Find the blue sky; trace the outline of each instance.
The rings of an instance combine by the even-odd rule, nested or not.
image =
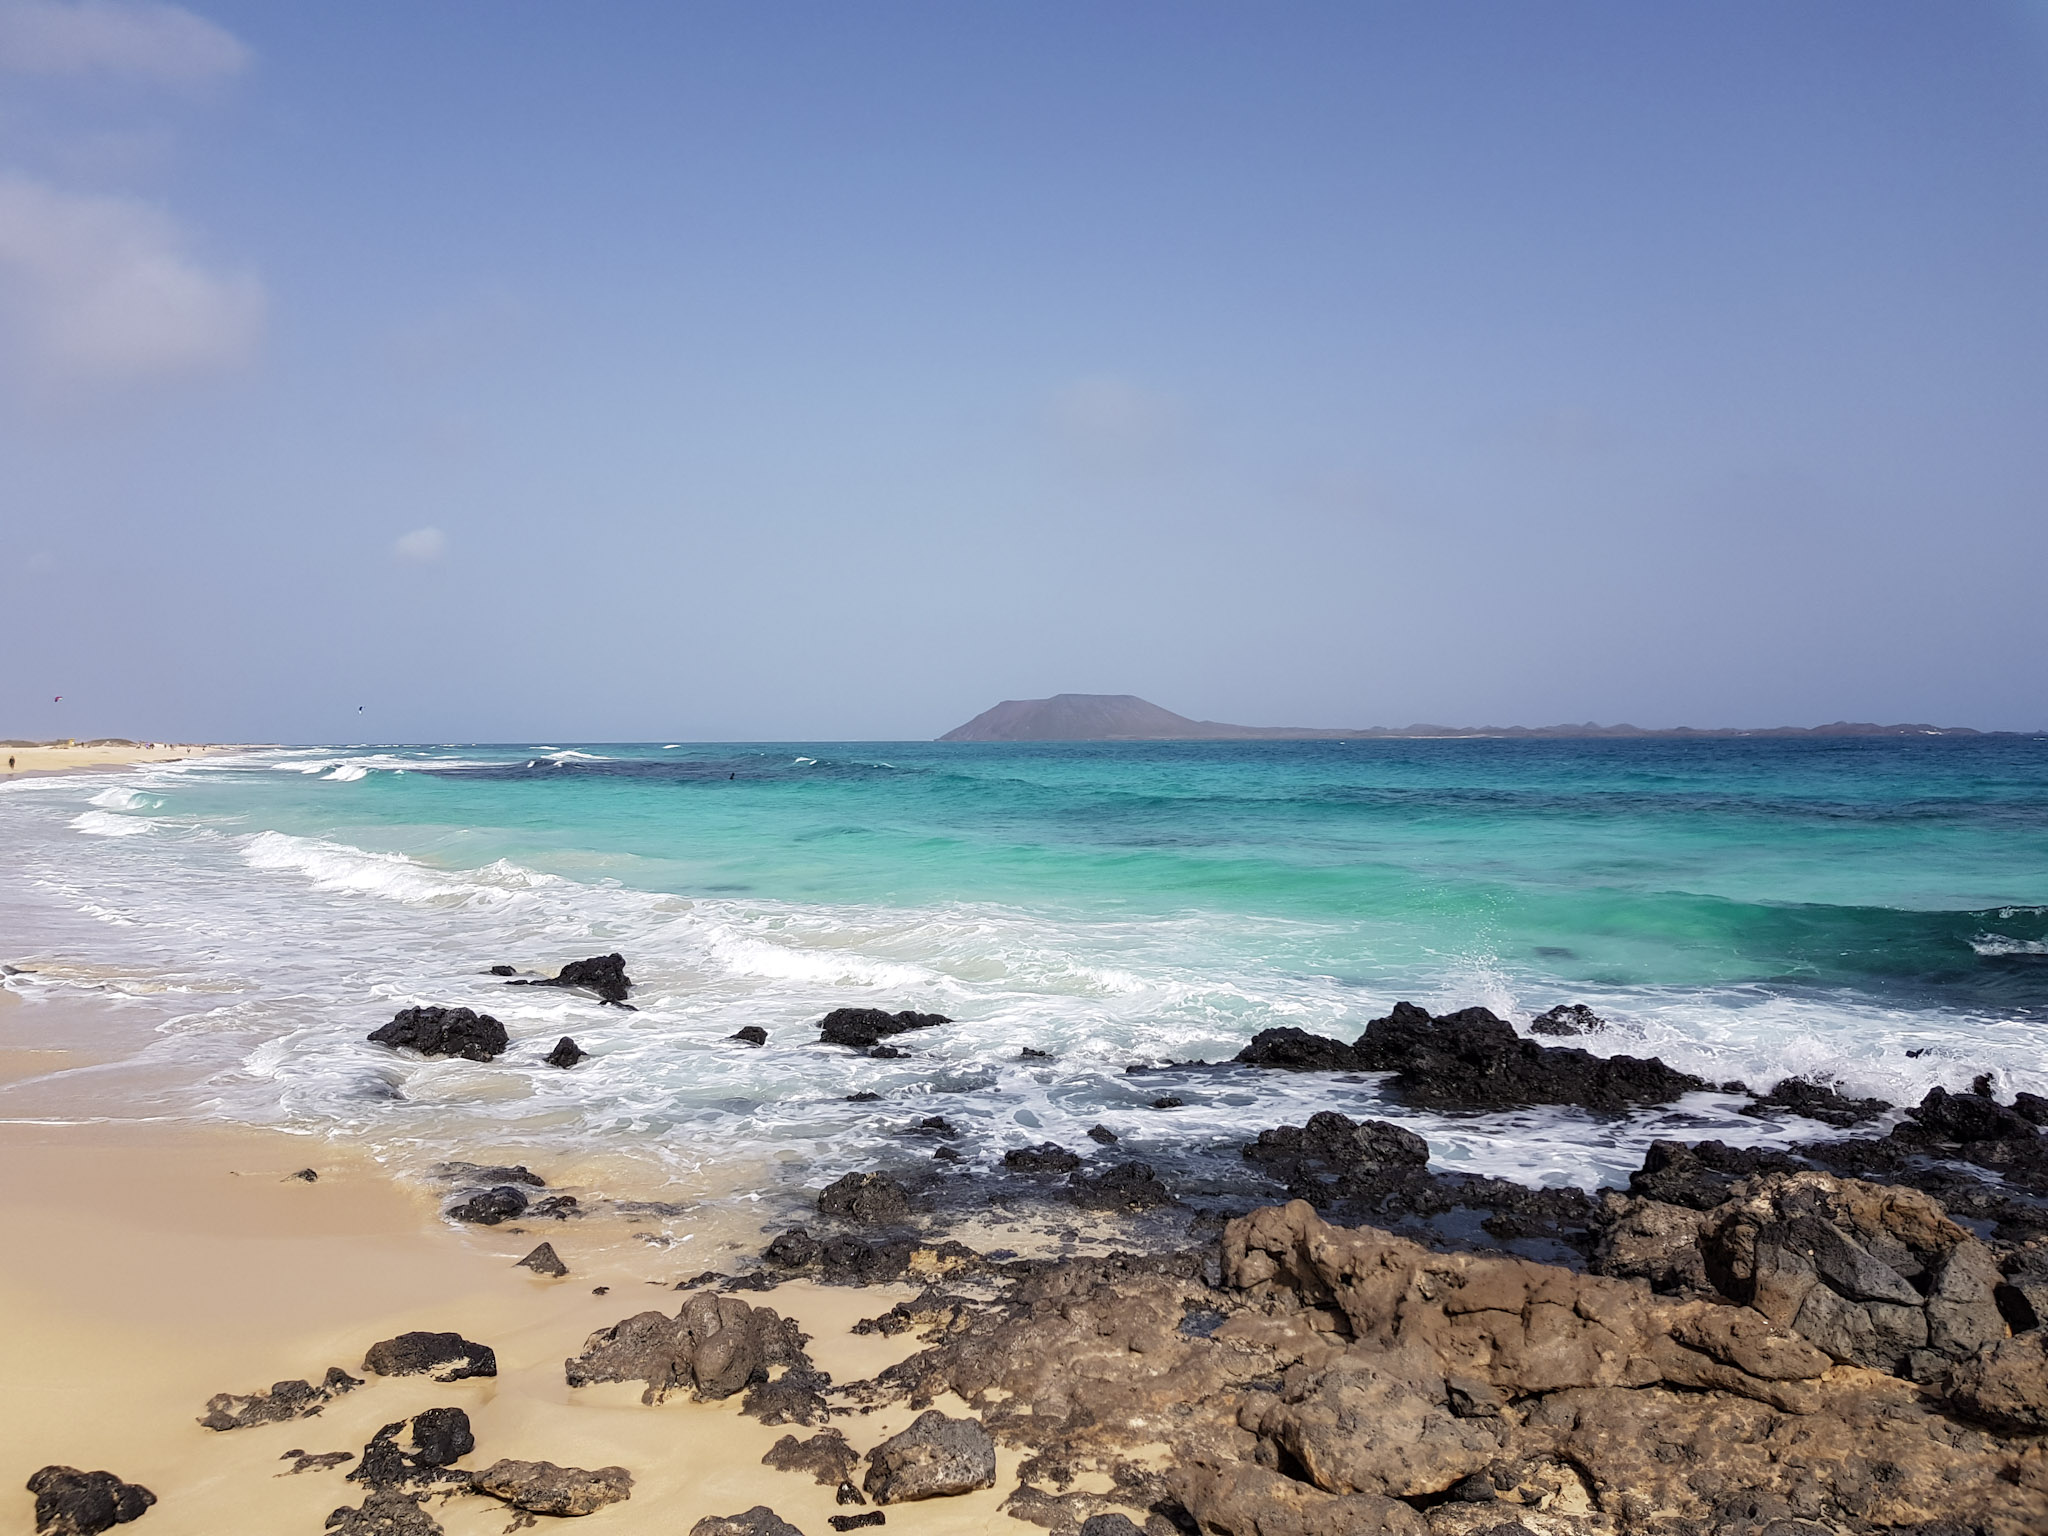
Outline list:
[[[1404,5],[196,4],[0,0],[0,732],[324,740],[923,737],[1008,696],[1127,690],[1193,715],[1255,723],[1810,723],[1842,718],[2047,727],[2048,9],[2024,4]]]

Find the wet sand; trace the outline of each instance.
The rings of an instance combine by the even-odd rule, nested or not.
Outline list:
[[[674,1283],[763,1240],[722,1207],[708,1210],[700,1232],[687,1214],[638,1228],[617,1216],[456,1229],[441,1218],[435,1193],[397,1181],[371,1159],[325,1140],[219,1126],[97,1118],[81,1073],[71,1094],[57,1078],[14,1100],[0,1134],[0,1326],[8,1368],[0,1403],[0,1536],[33,1531],[28,1475],[49,1462],[109,1471],[150,1488],[160,1500],[135,1528],[142,1536],[319,1533],[330,1510],[362,1500],[342,1467],[288,1476],[285,1452],[359,1451],[378,1427],[437,1405],[467,1411],[479,1442],[466,1467],[509,1457],[632,1471],[633,1497],[576,1523],[577,1532],[682,1535],[700,1518],[767,1503],[811,1536],[826,1536],[834,1492],[805,1476],[762,1467],[760,1456],[793,1427],[760,1425],[728,1402],[641,1404],[639,1383],[569,1390],[561,1365],[593,1331],[645,1309],[678,1310]],[[312,1418],[216,1434],[198,1425],[207,1398],[344,1367],[358,1375],[368,1344],[413,1329],[457,1331],[498,1351],[499,1377],[451,1384],[374,1377]],[[918,1349],[915,1338],[852,1335],[851,1324],[915,1293],[913,1287],[828,1288],[799,1280],[745,1299],[800,1318],[817,1364],[842,1382],[867,1376]],[[996,1506],[1015,1481],[1016,1452],[1002,1451],[997,1486],[978,1494],[888,1508],[888,1529],[932,1535],[1018,1529]],[[514,1512],[492,1499],[465,1497],[428,1506],[451,1536],[502,1532]],[[20,1005],[12,1013],[0,1083],[62,1066],[61,1053],[22,1041]],[[833,1419],[862,1453],[916,1416],[898,1405]],[[541,1279],[513,1262],[546,1239],[571,1269],[566,1279]],[[317,1183],[290,1177],[310,1165]]]
[[[0,784],[15,779],[107,768],[169,762],[247,748],[217,744],[144,743],[121,745],[44,745],[0,747]]]

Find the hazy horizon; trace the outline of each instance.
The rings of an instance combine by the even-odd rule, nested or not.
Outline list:
[[[2048,725],[2039,571],[2048,565],[2048,8],[2038,4],[1372,5],[861,6],[262,5],[253,0],[0,0],[0,736],[323,742],[929,740],[1001,700],[1126,690],[1193,718],[1250,725],[1813,725],[1842,720],[2037,731]]]

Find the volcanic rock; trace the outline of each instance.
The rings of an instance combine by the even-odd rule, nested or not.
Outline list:
[[[1413,1004],[1398,1004],[1388,1017],[1371,1021],[1354,1048],[1362,1069],[1396,1071],[1393,1087],[1407,1103],[1434,1108],[1506,1108],[1532,1104],[1571,1104],[1595,1110],[1617,1111],[1639,1104],[1671,1102],[1682,1094],[1709,1086],[1702,1079],[1674,1070],[1656,1058],[1640,1059],[1624,1055],[1603,1058],[1576,1048],[1542,1046],[1517,1035],[1511,1025],[1481,1006],[1434,1018]]]
[[[1529,1028],[1532,1034],[1556,1037],[1578,1036],[1606,1029],[1606,1022],[1583,1003],[1556,1005],[1531,1021]]]
[[[427,1007],[404,1008],[387,1024],[368,1035],[371,1042],[394,1048],[409,1048],[428,1056],[458,1057],[476,1062],[488,1062],[506,1050],[509,1040],[504,1026],[492,1016],[479,1014],[467,1007]]]
[[[901,1222],[910,1212],[910,1193],[902,1184],[887,1175],[876,1173],[849,1173],[826,1187],[817,1198],[820,1213],[864,1225]]]
[[[337,1508],[326,1519],[324,1528],[334,1536],[442,1536],[442,1527],[421,1506],[426,1494],[395,1488],[373,1488],[367,1493],[362,1506]]]
[[[545,1064],[562,1069],[572,1068],[591,1054],[583,1049],[570,1037],[563,1035],[545,1059]]]
[[[467,1414],[459,1406],[427,1409],[412,1420],[413,1462],[422,1467],[438,1468],[447,1466],[474,1450],[475,1441]]]
[[[492,1348],[466,1340],[454,1332],[413,1331],[373,1344],[366,1354],[362,1369],[382,1377],[431,1373],[437,1381],[446,1382],[497,1375],[497,1363]]]
[[[1842,1129],[1877,1118],[1894,1107],[1889,1103],[1876,1098],[1862,1099],[1850,1098],[1831,1088],[1795,1078],[1781,1080],[1769,1093],[1742,1109],[1739,1113],[1756,1118],[1766,1118],[1773,1110],[1786,1110]]]
[[[731,1296],[693,1295],[674,1318],[657,1311],[644,1312],[589,1335],[582,1354],[565,1361],[565,1378],[572,1388],[599,1382],[638,1380],[646,1384],[642,1402],[657,1403],[674,1390],[688,1388],[698,1400],[730,1398],[755,1380],[765,1380],[771,1365],[809,1364],[802,1352],[804,1338],[792,1320],[784,1321],[771,1308],[754,1308]]]
[[[619,953],[569,962],[554,978],[516,981],[507,984],[581,989],[594,993],[603,1003],[624,1005],[633,983],[625,971],[625,961]]]
[[[2018,1435],[2048,1435],[2048,1334],[2038,1329],[1984,1346],[1981,1351],[1956,1366],[1949,1377],[1949,1398],[1961,1412],[2003,1433]]]
[[[727,1038],[756,1047],[765,1045],[768,1037],[765,1029],[761,1026],[746,1025]]]
[[[559,1516],[582,1516],[630,1497],[634,1477],[621,1466],[609,1466],[593,1470],[559,1466],[551,1462],[502,1459],[476,1474],[471,1485],[480,1492],[532,1513]]]
[[[1082,1159],[1078,1155],[1051,1142],[1045,1142],[1036,1147],[1011,1149],[1004,1154],[1003,1165],[1011,1171],[1030,1174],[1051,1173],[1055,1174],[1071,1172],[1081,1165]]]
[[[1255,1141],[1244,1148],[1243,1157],[1275,1168],[1283,1178],[1287,1169],[1304,1166],[1332,1173],[1346,1173],[1400,1166],[1424,1167],[1429,1161],[1428,1143],[1420,1135],[1392,1123],[1378,1120],[1355,1121],[1339,1112],[1323,1111],[1312,1115],[1304,1127],[1285,1125],[1260,1132]]]
[[[27,1481],[27,1490],[35,1496],[35,1519],[38,1536],[97,1536],[115,1525],[138,1520],[157,1500],[148,1488],[125,1482],[106,1470],[86,1472],[60,1465],[48,1465],[35,1472]]]
[[[445,1214],[451,1219],[472,1224],[491,1226],[520,1217],[527,1211],[529,1202],[525,1194],[517,1187],[504,1185],[474,1194],[468,1199],[448,1208]]]
[[[330,1367],[319,1388],[302,1379],[276,1382],[268,1391],[241,1396],[221,1392],[208,1400],[205,1414],[199,1421],[202,1426],[220,1432],[310,1416],[334,1398],[362,1385],[362,1381],[338,1367]]]
[[[780,1517],[768,1506],[758,1505],[739,1514],[724,1517],[708,1516],[696,1522],[688,1536],[805,1536],[801,1530]]]
[[[1294,1071],[1344,1071],[1357,1069],[1358,1059],[1352,1045],[1289,1026],[1260,1030],[1233,1060],[1241,1064]]]
[[[1651,1143],[1642,1168],[1630,1175],[1630,1191],[1637,1196],[1701,1211],[1711,1210],[1728,1200],[1738,1181],[1770,1173],[1795,1172],[1804,1166],[1798,1159],[1770,1150],[1730,1147],[1715,1139],[1689,1146],[1675,1141],[1661,1140]]]
[[[1085,1209],[1136,1212],[1173,1204],[1176,1197],[1156,1176],[1151,1166],[1137,1160],[1109,1166],[1094,1174],[1078,1170],[1069,1177],[1066,1196],[1072,1203]]]
[[[570,1271],[554,1250],[551,1243],[543,1242],[523,1258],[517,1261],[514,1267],[525,1267],[539,1275],[551,1278],[559,1278],[567,1276]]]
[[[836,1486],[849,1480],[859,1461],[859,1456],[838,1429],[828,1429],[806,1440],[800,1440],[793,1434],[782,1437],[762,1458],[762,1464],[783,1471],[810,1473],[819,1485]]]
[[[961,1494],[993,1486],[997,1469],[994,1443],[978,1420],[950,1418],[935,1408],[925,1412],[908,1428],[868,1452],[869,1467],[863,1482],[864,1492],[879,1505]]]
[[[905,1010],[892,1014],[883,1010],[868,1008],[841,1008],[828,1013],[820,1022],[820,1042],[875,1052],[884,1038],[913,1030],[949,1024],[951,1020],[943,1015]]]

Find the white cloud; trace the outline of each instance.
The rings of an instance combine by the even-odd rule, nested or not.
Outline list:
[[[60,76],[100,73],[169,84],[199,84],[238,73],[249,62],[250,50],[230,32],[186,9],[156,0],[0,0],[0,68],[18,73]]]
[[[264,290],[253,274],[212,272],[190,257],[184,232],[163,210],[129,198],[65,192],[18,176],[0,175],[0,308],[27,353],[44,371],[62,380],[119,383],[219,369],[245,361],[260,339],[266,307]]]
[[[393,543],[393,556],[403,562],[414,564],[425,564],[437,560],[446,552],[449,542],[445,533],[437,528],[427,527],[405,533]]]
[[[1170,448],[1179,435],[1182,414],[1174,400],[1111,375],[1079,379],[1055,393],[1052,415],[1055,429],[1068,448],[1086,461],[1100,466],[1134,467],[1154,461]]]

